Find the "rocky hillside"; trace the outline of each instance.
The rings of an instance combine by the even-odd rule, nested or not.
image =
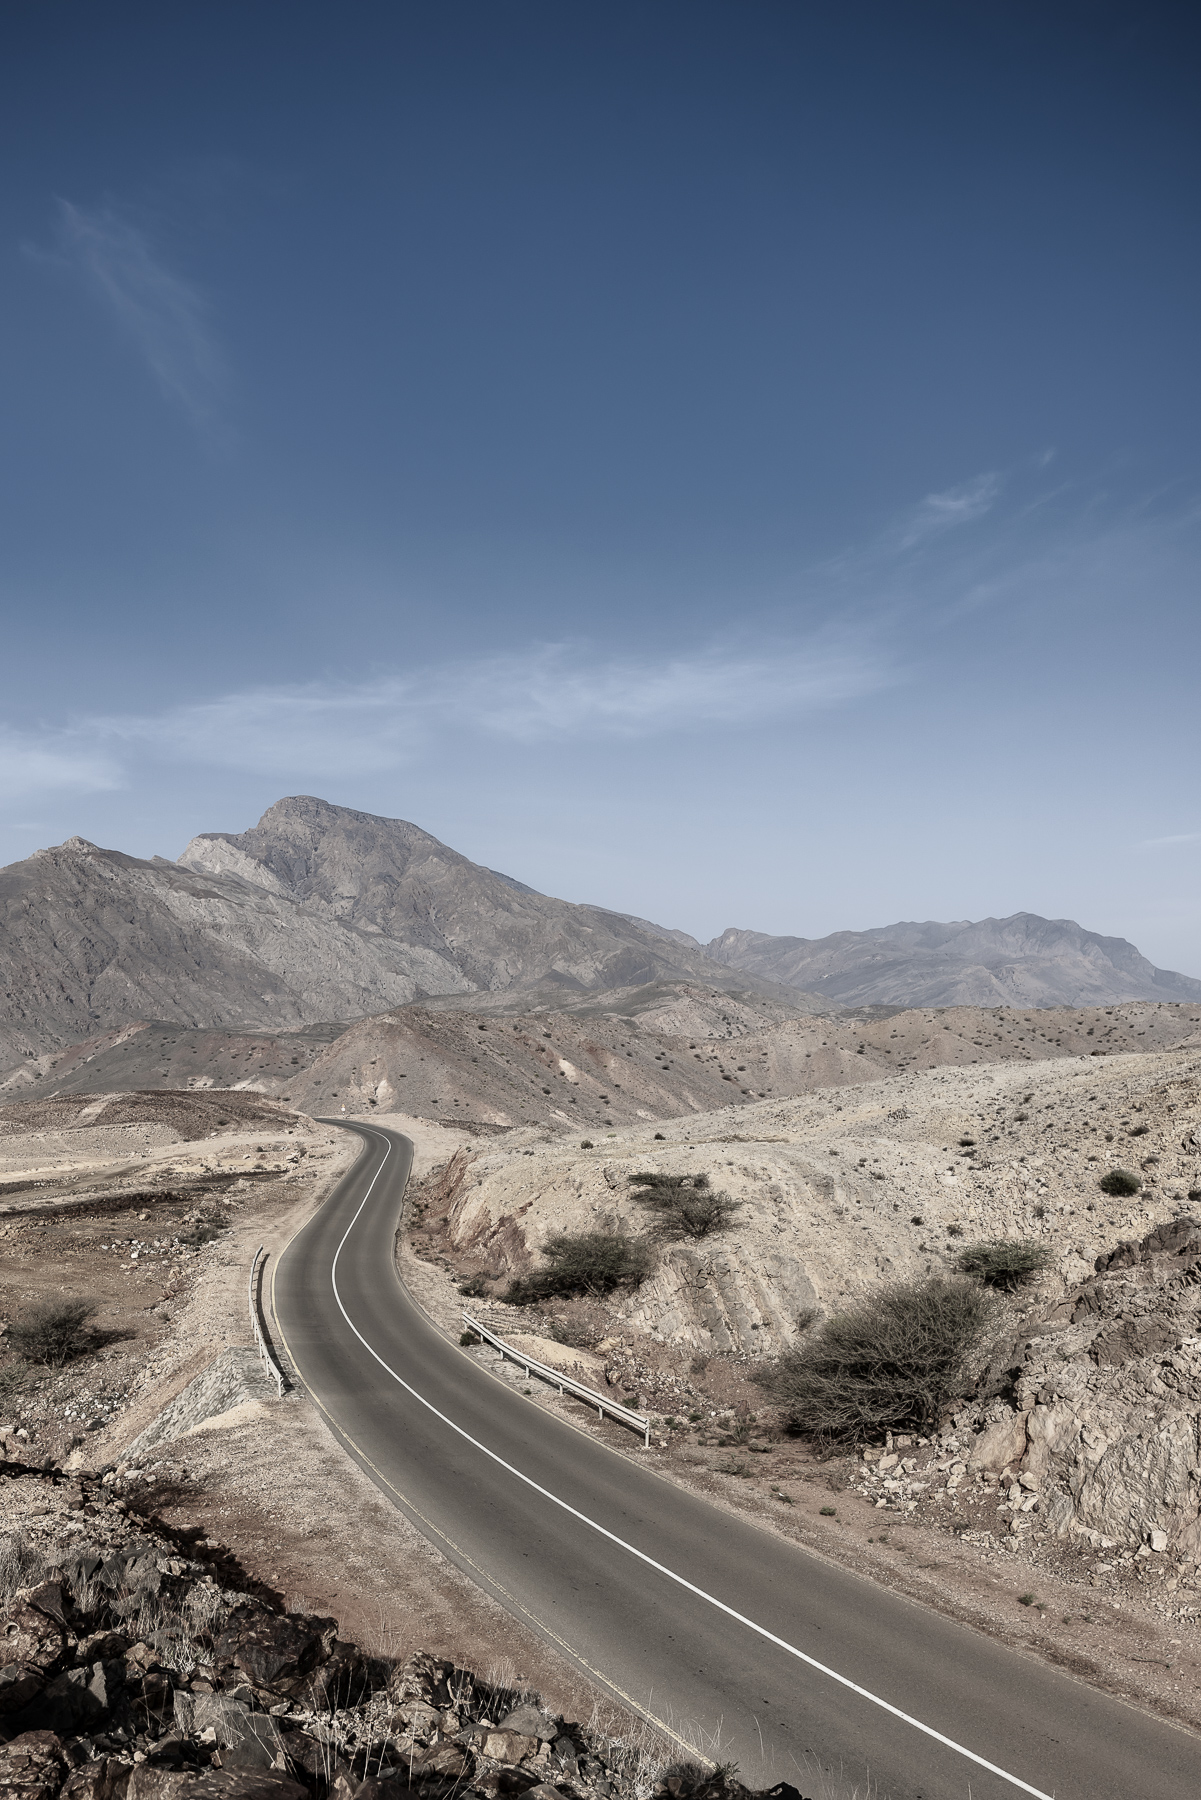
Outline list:
[[[524,1313],[502,1304],[511,1279],[539,1265],[541,1248],[556,1232],[615,1231],[644,1237],[655,1224],[632,1177],[645,1171],[706,1178],[738,1204],[728,1228],[701,1238],[659,1236],[651,1278],[606,1303],[605,1342],[643,1341],[702,1356],[767,1359],[798,1342],[814,1321],[885,1282],[954,1269],[966,1245],[993,1238],[1021,1239],[1046,1248],[1049,1272],[1015,1297],[1009,1328],[981,1394],[955,1421],[985,1434],[972,1453],[980,1467],[1030,1475],[1024,1496],[1042,1495],[1040,1527],[1064,1533],[1092,1531],[1129,1547],[1153,1530],[1183,1556],[1201,1557],[1201,1231],[1190,1215],[1201,1203],[1201,1057],[1180,1055],[929,1073],[663,1125],[661,1132],[616,1130],[590,1151],[569,1151],[532,1135],[460,1153],[422,1214],[422,1252],[475,1282],[477,1306],[504,1332],[519,1328]],[[1099,1179],[1114,1166],[1133,1171],[1140,1191],[1131,1196],[1107,1196]]]
[[[1028,912],[1000,920],[905,923],[859,932],[840,932],[815,940],[730,929],[704,947],[711,958],[746,974],[796,985],[836,1006],[946,1007],[951,1006],[1099,1006],[1132,999],[1201,1002],[1201,981],[1156,968],[1124,939],[1100,936],[1069,920],[1048,920]]]
[[[624,1733],[566,1720],[542,1707],[536,1696],[421,1652],[401,1663],[339,1639],[337,1619],[286,1609],[276,1594],[247,1579],[219,1544],[130,1515],[119,1479],[49,1473],[5,1462],[1,1476],[27,1526],[0,1538],[0,1790],[24,1800],[271,1800],[376,1800],[380,1794],[412,1794],[423,1800],[531,1794],[534,1800],[646,1800],[646,1796],[741,1800],[748,1790],[705,1765],[674,1763],[651,1731],[627,1717]]]

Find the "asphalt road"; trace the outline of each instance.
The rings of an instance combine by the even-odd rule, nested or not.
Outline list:
[[[365,1153],[276,1264],[270,1291],[286,1353],[342,1443],[400,1509],[462,1569],[596,1681],[723,1761],[732,1760],[752,1786],[789,1780],[806,1795],[861,1796],[867,1775],[879,1800],[996,1800],[1027,1793],[1067,1800],[1195,1800],[1201,1793],[1201,1742],[785,1542],[640,1468],[635,1438],[630,1457],[615,1454],[498,1381],[433,1327],[399,1282],[392,1250],[412,1151],[407,1139],[375,1128],[352,1127],[365,1138]],[[841,1778],[822,1788],[818,1768]]]

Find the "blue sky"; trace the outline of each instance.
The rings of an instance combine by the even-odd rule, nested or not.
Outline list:
[[[471,856],[553,893],[637,912],[707,937],[730,924],[809,935],[909,918],[980,917],[1024,908],[1130,937],[1158,963],[1201,975],[1201,801],[1197,796],[1199,495],[1198,17],[1189,5],[1021,4],[438,4],[48,4],[8,14],[0,79],[3,425],[0,539],[6,705],[0,736],[0,861],[76,833],[134,853],[175,855],[196,830],[245,828],[281,793],[302,792],[415,821]]]

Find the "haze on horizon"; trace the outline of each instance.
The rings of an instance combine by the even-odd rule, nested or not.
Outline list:
[[[416,823],[465,854],[550,894],[639,914],[707,940],[729,925],[810,937],[893,922],[1037,913],[1131,940],[1160,967],[1201,975],[1201,821],[1195,751],[1198,642],[1198,18],[1179,5],[819,6],[378,4],[88,8],[72,0],[10,18],[0,78],[5,389],[0,571],[7,684],[0,738],[0,863],[75,834],[136,855],[176,855],[197,832],[243,832],[280,795],[302,793]]]

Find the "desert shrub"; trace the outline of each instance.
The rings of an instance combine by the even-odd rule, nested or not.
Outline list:
[[[483,1297],[487,1292],[487,1278],[482,1272],[476,1272],[463,1280],[459,1285],[458,1291],[463,1297],[476,1298]]]
[[[1112,1197],[1129,1197],[1139,1193],[1141,1186],[1140,1178],[1131,1171],[1121,1168],[1110,1169],[1101,1177],[1098,1185],[1102,1192]]]
[[[525,1305],[556,1296],[605,1294],[620,1286],[637,1287],[651,1271],[654,1260],[648,1244],[620,1233],[599,1231],[576,1234],[560,1234],[549,1239],[542,1250],[547,1266],[515,1280],[504,1297],[512,1304]]]
[[[711,1188],[707,1174],[687,1175],[672,1175],[651,1171],[630,1175],[630,1185],[636,1190],[634,1198],[656,1215],[656,1228],[660,1236],[701,1238],[729,1227],[741,1204],[726,1193]]]
[[[1002,1302],[978,1283],[962,1278],[934,1277],[918,1283],[896,1283],[830,1317],[807,1342],[783,1355],[765,1382],[794,1429],[827,1441],[856,1441],[885,1431],[925,1427],[934,1424],[949,1403],[970,1388],[992,1327],[1002,1311]]]
[[[46,1301],[31,1308],[11,1326],[8,1336],[11,1346],[29,1361],[57,1367],[93,1348],[94,1336],[88,1323],[97,1310],[97,1302],[85,1298]]]
[[[580,1147],[582,1149],[590,1149],[594,1147],[594,1144],[592,1140],[584,1139],[586,1140],[581,1140]]]
[[[1148,1135],[1150,1131],[1149,1125],[1139,1123],[1130,1128],[1128,1135],[1133,1138]]]
[[[1049,1248],[1031,1240],[991,1240],[970,1245],[961,1251],[958,1258],[958,1267],[963,1273],[976,1276],[988,1285],[1005,1290],[1012,1290],[1029,1282],[1050,1264],[1053,1254]]]

